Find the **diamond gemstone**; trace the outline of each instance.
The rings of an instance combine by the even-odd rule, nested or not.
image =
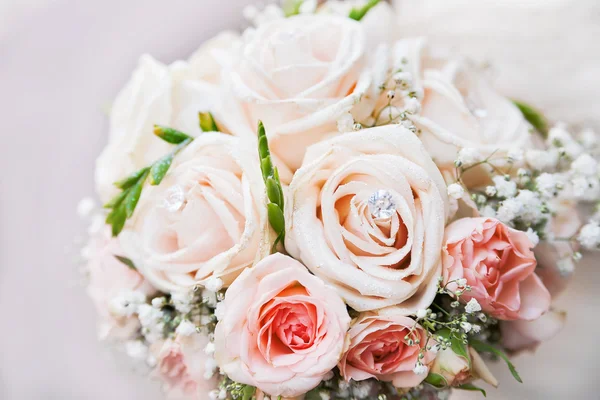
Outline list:
[[[390,218],[396,211],[396,205],[390,192],[383,189],[381,189],[374,192],[369,198],[368,202],[369,210],[375,218]]]

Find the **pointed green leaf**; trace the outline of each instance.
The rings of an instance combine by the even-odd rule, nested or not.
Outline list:
[[[277,204],[278,206],[281,204],[281,200],[279,186],[277,182],[273,178],[269,177],[270,178],[266,178],[265,183],[267,195],[268,199],[273,203]]]
[[[484,395],[482,396],[487,397],[486,391],[483,389],[472,384],[468,383],[466,384],[460,385],[456,387],[458,389],[470,391],[479,391]]]
[[[513,102],[519,109],[525,118],[537,131],[541,133],[543,137],[546,137],[548,133],[548,123],[545,117],[537,110],[528,104],[517,100],[513,100]]]
[[[263,177],[266,180],[268,177],[273,176],[273,166],[270,157],[266,157],[261,160],[261,169]]]
[[[269,222],[277,234],[285,231],[284,215],[281,209],[277,205],[273,203],[268,203],[267,207]]]
[[[126,219],[126,211],[125,206],[123,201],[119,206],[114,209],[109,213],[107,217],[106,222],[112,226],[112,235],[117,236],[122,230],[124,226]]]
[[[118,194],[113,197],[110,201],[103,205],[103,207],[109,209],[113,208],[117,206],[122,202],[125,197],[127,193],[128,192],[124,190]]]
[[[123,203],[125,207],[126,213],[126,217],[129,218],[132,216],[135,209],[139,200],[143,187],[146,178],[148,174],[148,172],[143,176],[142,176],[136,185],[128,189],[128,193]]]
[[[145,167],[137,171],[125,178],[121,180],[114,183],[115,186],[119,188],[124,190],[129,188],[135,184],[139,180],[141,176],[145,174],[149,168]]]
[[[178,144],[182,142],[187,139],[191,139],[192,138],[188,135],[175,129],[163,126],[158,125],[154,125],[154,134],[165,141],[172,144]]]
[[[362,7],[358,8],[353,8],[349,14],[349,18],[359,21],[374,7],[379,3],[379,0],[370,0],[369,2]]]
[[[175,155],[171,153],[161,159],[153,164],[150,170],[150,185],[158,185],[162,180],[171,166],[174,156]]]
[[[502,351],[489,344],[482,342],[478,340],[471,340],[470,344],[476,351],[480,352],[484,352],[491,353],[497,356],[505,361],[509,369],[515,380],[516,380],[520,383],[524,383],[523,382],[515,367],[511,362],[506,354]]]
[[[132,260],[126,257],[117,255],[114,255],[114,257],[122,263],[129,267],[129,268],[133,270],[137,270],[137,269]]]
[[[427,377],[426,376],[425,382],[437,388],[443,388],[448,386],[448,384],[445,378],[441,375],[436,373],[432,373],[430,372]]]
[[[214,119],[211,113],[209,112],[199,112],[199,125],[202,131],[205,132],[217,132],[218,128]]]

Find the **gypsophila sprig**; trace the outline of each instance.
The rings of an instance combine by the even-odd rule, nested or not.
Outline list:
[[[175,156],[183,149],[193,141],[193,137],[169,127],[154,125],[154,134],[166,142],[177,145],[171,152],[154,162],[151,166],[140,169],[129,176],[115,183],[116,187],[123,191],[112,198],[104,207],[111,210],[106,217],[106,223],[112,226],[112,235],[117,236],[122,230],[127,219],[131,218],[134,212],[142,192],[144,184],[149,176],[151,185],[158,185],[162,180],[168,171]]]
[[[261,120],[258,124],[258,149],[260,161],[260,165],[263,178],[269,203],[267,205],[269,223],[277,235],[277,237],[271,250],[274,251],[279,243],[283,243],[285,236],[284,203],[284,196],[277,167],[274,167],[271,158],[265,128]]]

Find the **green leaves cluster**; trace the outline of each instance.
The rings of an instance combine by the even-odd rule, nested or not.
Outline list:
[[[349,14],[349,18],[359,21],[374,7],[379,3],[379,0],[371,0],[363,6],[358,8],[353,8]]]
[[[513,100],[513,102],[519,109],[525,118],[544,138],[547,137],[548,131],[549,130],[547,121],[543,114],[528,104],[517,100]]]
[[[485,352],[490,353],[500,358],[505,361],[512,375],[519,383],[523,383],[523,382],[514,365],[510,361],[506,354],[500,350],[489,344],[482,342],[478,340],[471,340],[470,344],[476,351],[481,352]]]
[[[151,185],[158,185],[162,180],[168,171],[176,154],[193,141],[193,137],[171,128],[157,125],[154,126],[154,134],[166,142],[177,145],[173,151],[156,161],[150,166],[141,169],[113,184],[122,191],[103,206],[111,210],[107,216],[106,221],[112,228],[112,235],[117,236],[122,230],[126,222],[133,214],[137,205],[145,183],[148,177]]]
[[[285,237],[284,202],[284,196],[277,168],[273,166],[265,130],[263,123],[259,120],[258,127],[258,148],[261,170],[266,189],[266,193],[269,201],[267,208],[269,222],[271,226],[276,233],[277,237],[273,245],[272,252],[276,249],[278,243],[283,241]]]

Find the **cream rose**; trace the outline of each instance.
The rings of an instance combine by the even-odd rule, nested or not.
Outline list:
[[[133,216],[121,234],[121,242],[137,265],[139,270],[149,281],[162,290],[171,292],[205,283],[208,278],[220,278],[226,287],[240,273],[269,251],[269,233],[266,216],[265,193],[255,148],[238,138],[219,133],[204,133],[178,154],[171,168],[160,185],[145,187]]]
[[[113,183],[133,172],[150,164],[171,150],[171,145],[153,135],[153,124],[159,124],[169,126],[183,131],[193,136],[200,134],[198,123],[198,111],[212,111],[220,95],[219,89],[215,86],[220,76],[220,67],[217,61],[219,54],[226,53],[237,39],[234,34],[225,32],[204,44],[187,62],[179,61],[167,66],[146,55],[141,57],[139,63],[130,80],[118,95],[111,107],[108,143],[97,160],[95,176],[97,191],[103,201],[107,201],[117,192]]]
[[[432,157],[440,167],[451,167],[457,155],[458,150],[462,148],[473,148],[479,151],[483,157],[488,156],[495,151],[499,154],[515,148],[527,148],[531,144],[530,126],[523,117],[519,109],[507,98],[496,92],[480,71],[466,63],[455,61],[441,61],[427,57],[423,62],[422,88],[424,92],[421,112],[410,117],[421,131],[420,138]]]
[[[272,152],[294,171],[300,166],[306,147],[330,135],[337,133],[337,119],[344,113],[349,111],[360,96],[367,82],[360,80],[365,48],[365,36],[361,24],[348,18],[328,15],[304,15],[272,21],[259,26],[256,31],[248,35],[239,55],[226,72],[227,82],[237,101],[223,106],[228,108],[227,118],[220,121],[233,134],[255,136],[257,123],[260,118],[265,124]]]
[[[315,274],[336,288],[344,300],[354,309],[363,311],[398,305],[394,312],[410,314],[430,305],[436,293],[437,279],[441,273],[441,252],[447,206],[446,186],[439,171],[415,135],[399,125],[390,125],[342,135],[309,148],[302,168],[297,171],[290,186],[286,220],[287,225],[286,248],[291,255],[300,260]],[[370,197],[377,198],[383,207],[390,206],[380,214],[373,213]]]
[[[498,387],[498,380],[494,377],[481,357],[472,347],[468,347],[464,355],[458,355],[452,347],[439,351],[431,368],[430,373],[438,375],[441,379],[439,384],[445,386],[458,386],[475,380],[480,379],[493,386]]]
[[[343,302],[333,289],[327,286],[318,278],[310,274],[301,263],[278,252],[263,259],[252,268],[245,270],[227,290],[215,333],[215,358],[222,372],[235,381],[251,385],[272,396],[294,397],[302,395],[316,387],[336,365],[341,357],[350,318]]]

